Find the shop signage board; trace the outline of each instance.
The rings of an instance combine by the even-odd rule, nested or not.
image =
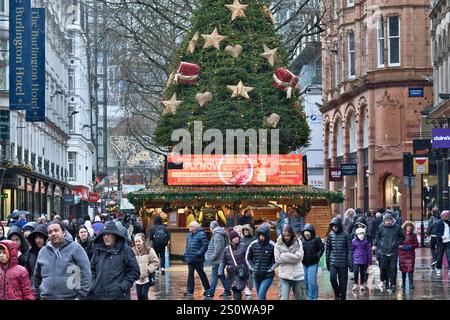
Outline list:
[[[356,176],[357,174],[357,164],[342,164],[340,165],[341,175],[344,176]]]
[[[329,181],[343,181],[343,178],[340,167],[330,167],[329,170]]]
[[[429,170],[429,161],[427,157],[415,157],[413,161],[414,174],[428,174]]]
[[[450,129],[448,128],[434,128],[436,129],[432,129],[432,147],[435,148],[441,148],[446,149],[450,148]]]

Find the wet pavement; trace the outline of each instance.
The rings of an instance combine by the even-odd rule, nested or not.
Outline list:
[[[445,268],[442,269],[442,275],[437,276],[436,271],[431,270],[429,267],[431,261],[430,250],[427,248],[421,248],[416,250],[416,269],[414,275],[414,289],[410,289],[408,285],[405,289],[400,289],[401,279],[401,272],[398,273],[397,284],[397,290],[393,292],[382,290],[378,287],[380,274],[378,265],[372,265],[369,270],[368,290],[361,292],[352,292],[353,281],[349,280],[354,277],[349,275],[347,299],[350,300],[446,300],[450,299],[450,272]],[[184,264],[176,264],[174,263],[164,275],[157,273],[155,286],[151,287],[149,293],[149,300],[212,300],[203,296],[203,289],[197,273],[195,275],[195,289],[194,296],[190,297],[184,297],[183,294],[185,292],[187,279],[187,266]],[[319,268],[318,276],[319,294],[319,300],[334,300],[334,294],[329,279],[329,272],[324,268]],[[268,292],[267,297],[268,300],[278,300],[278,277],[276,275],[274,281]],[[214,300],[232,300],[232,298],[223,298],[218,296],[224,292],[219,280]],[[244,297],[244,299],[251,300],[257,300],[255,288],[251,296]],[[205,269],[209,280],[211,273],[210,268],[206,267]],[[132,299],[136,299],[136,294],[134,288],[132,291]]]

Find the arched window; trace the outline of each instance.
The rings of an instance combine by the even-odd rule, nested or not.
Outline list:
[[[344,150],[344,138],[343,133],[342,122],[340,118],[336,121],[335,127],[336,137],[336,145],[337,157],[342,156],[343,156]]]
[[[363,148],[368,148],[368,138],[369,134],[368,125],[368,117],[365,111],[364,114],[362,118],[363,122]]]
[[[356,152],[357,150],[357,130],[355,113],[353,112],[349,115],[348,122],[349,142],[350,143],[349,148],[350,146],[350,153]]]
[[[401,188],[402,186],[398,177],[392,175],[388,175],[385,180],[384,186],[385,196],[385,208],[397,209],[401,208],[401,202],[402,190]]]

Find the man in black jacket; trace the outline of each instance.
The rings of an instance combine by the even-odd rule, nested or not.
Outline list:
[[[330,224],[331,230],[327,238],[326,249],[326,263],[328,271],[330,271],[330,279],[335,295],[335,300],[346,300],[347,285],[348,277],[348,271],[353,272],[353,252],[352,243],[349,234],[343,230],[343,226],[341,220],[338,218],[333,218]]]
[[[431,269],[435,268],[435,266],[437,262],[437,227],[440,221],[441,221],[439,211],[437,207],[432,208],[432,215],[429,220],[428,223],[427,230],[427,234],[430,238],[430,248],[432,256],[432,262],[430,266]]]
[[[140,276],[140,270],[135,256],[131,248],[127,245],[127,239],[120,232],[114,222],[110,221],[105,224],[104,228],[95,239],[94,252],[91,263],[92,267],[92,285],[90,293],[90,297],[95,300],[130,300],[130,290],[134,283]]]
[[[170,241],[170,235],[160,216],[156,216],[154,221],[154,225],[150,231],[150,237],[149,237],[152,242],[153,247],[158,257],[160,262],[160,266],[161,274],[165,274],[165,263],[166,265],[165,256],[165,250]]]
[[[398,252],[398,247],[405,240],[405,236],[400,226],[396,222],[392,215],[387,213],[384,217],[383,222],[378,228],[373,249],[378,251],[380,259],[380,269],[381,273],[380,278],[384,280],[386,289],[390,289],[391,291],[395,291],[396,287]]]

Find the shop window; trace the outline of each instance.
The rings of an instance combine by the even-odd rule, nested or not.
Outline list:
[[[386,177],[385,182],[385,208],[397,209],[401,208],[402,186],[398,177],[391,175],[390,175]]]

